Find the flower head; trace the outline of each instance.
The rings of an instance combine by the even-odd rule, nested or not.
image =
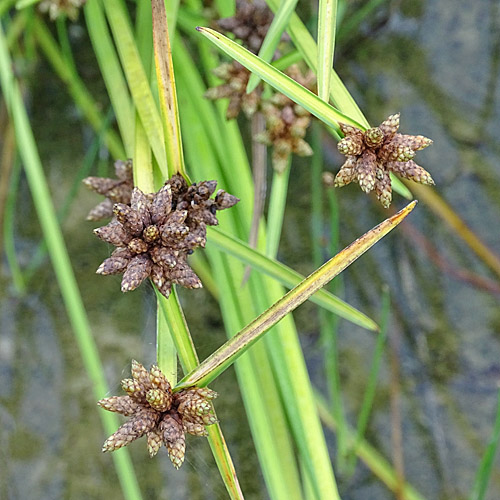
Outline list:
[[[91,190],[106,197],[107,198],[91,210],[87,216],[87,220],[97,221],[105,218],[109,218],[113,216],[113,207],[114,203],[130,204],[133,186],[133,176],[132,159],[125,162],[119,160],[115,162],[114,166],[117,179],[96,177],[88,177],[83,180],[84,185]]]
[[[434,184],[433,179],[427,171],[413,161],[416,152],[432,144],[432,140],[420,135],[404,135],[398,133],[400,113],[390,116],[379,126],[363,131],[353,126],[339,123],[344,137],[338,144],[339,151],[347,157],[346,161],[342,166],[335,178],[335,187],[341,187],[353,182],[357,182],[363,191],[368,192],[374,190],[383,207],[388,208],[392,199],[392,193],[391,182],[389,173],[392,172],[402,177],[424,184]]]
[[[123,292],[131,291],[138,287],[146,278],[150,277],[161,293],[168,298],[173,282],[188,288],[198,288],[202,286],[198,277],[187,263],[187,257],[198,247],[204,247],[206,242],[206,225],[218,225],[216,211],[234,206],[239,199],[222,190],[218,191],[214,199],[210,198],[216,187],[216,181],[205,181],[188,186],[182,175],[175,174],[157,193],[146,194],[137,188],[133,189],[130,204],[115,203],[113,207],[114,219],[107,225],[94,230],[95,234],[103,240],[116,246],[111,256],[102,263],[96,273],[104,275],[123,273],[121,288]]]
[[[310,156],[313,152],[311,146],[303,139],[311,122],[311,114],[299,105],[283,94],[277,93],[262,103],[262,111],[266,119],[266,130],[253,139],[273,147],[272,158],[273,167],[280,173],[284,170],[292,153],[302,156]],[[304,75],[296,64],[287,69],[287,74],[305,88],[313,91],[316,81],[314,73],[308,72]]]
[[[66,15],[73,21],[77,19],[80,7],[85,4],[86,0],[42,0],[39,5],[40,12],[48,12],[51,20],[57,19],[58,17]]]
[[[242,110],[248,119],[256,112],[260,104],[261,85],[249,93],[245,92],[250,77],[250,73],[246,68],[236,61],[231,63],[223,63],[214,70],[214,74],[224,81],[221,85],[208,89],[205,93],[206,98],[215,100],[216,99],[228,98],[229,102],[226,114],[226,119],[229,120],[237,117]]]
[[[273,14],[264,0],[236,0],[236,10],[234,16],[218,20],[216,25],[221,29],[233,33],[235,37],[241,40],[243,45],[254,53],[258,52],[268,31],[273,18]]]
[[[215,424],[217,420],[213,412],[211,400],[216,397],[217,393],[207,388],[190,388],[174,393],[168,380],[157,366],[153,365],[149,371],[141,364],[132,360],[132,378],[122,380],[121,385],[127,396],[115,396],[101,399],[97,404],[104,409],[129,417],[128,421],[124,424],[104,442],[102,452],[114,451],[145,435],[147,436],[147,445],[150,456],[155,456],[163,443],[167,449],[171,461],[177,470],[183,463],[185,451],[185,432],[197,436],[207,436],[205,426]]]

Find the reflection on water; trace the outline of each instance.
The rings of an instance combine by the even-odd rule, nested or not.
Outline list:
[[[369,426],[369,439],[387,458],[393,455],[394,407],[398,408],[401,425],[405,477],[428,499],[466,499],[482,452],[491,434],[500,369],[500,323],[498,287],[491,272],[422,202],[402,229],[388,237],[342,275],[346,300],[376,318],[379,313],[381,283],[389,284],[393,300],[389,347],[380,377],[374,413]],[[419,154],[419,161],[431,172],[443,197],[491,249],[500,249],[499,213],[500,151],[496,137],[500,124],[499,62],[500,58],[500,17],[498,3],[492,0],[477,2],[429,0],[385,7],[387,19],[377,19],[376,31],[362,24],[360,37],[348,37],[336,48],[338,70],[371,122],[378,123],[393,112],[402,111],[402,133],[420,133],[434,139],[434,145]],[[4,264],[1,277],[0,400],[0,497],[12,499],[122,499],[110,457],[99,452],[104,437],[99,418],[50,268],[44,264],[25,297],[16,298],[7,268]],[[66,224],[66,238],[99,348],[115,393],[120,378],[127,375],[131,354],[148,364],[154,360],[154,299],[150,289],[116,298],[119,278],[102,279],[92,273],[108,251],[78,222],[76,228]],[[130,447],[145,498],[206,499],[226,498],[207,445],[188,443],[187,462],[180,472],[174,472],[164,454],[151,462],[141,440]],[[73,182],[67,164],[78,164],[83,154],[80,127],[61,88],[46,75],[47,82],[37,92],[33,114],[34,126],[51,182],[62,192]],[[248,500],[266,498],[239,396],[231,369],[213,387],[228,387],[216,406]],[[340,341],[343,387],[349,418],[354,423],[364,389],[374,344],[371,334],[342,322]],[[311,270],[309,243],[309,226],[302,216],[310,210],[304,187],[309,181],[306,161],[295,167],[281,257],[303,273]],[[353,185],[339,192],[342,244],[346,244],[382,219],[384,213]],[[215,306],[201,290],[185,308],[203,358],[224,340]],[[363,466],[350,478],[339,477],[343,500],[390,499],[394,496]],[[31,258],[40,236],[24,183],[17,221],[18,245],[24,263]],[[315,308],[306,305],[296,314],[317,386],[325,386],[317,362],[321,347],[318,342]],[[69,219],[80,222],[95,200],[92,194],[80,192]],[[343,160],[332,143],[325,143],[326,169],[336,170]],[[500,499],[500,474],[492,478],[488,500]],[[205,324],[196,323],[196,318],[210,316],[211,336],[202,336]],[[59,128],[61,112],[67,115],[68,127]],[[57,109],[50,111],[57,90]],[[404,204],[397,196],[395,206]]]

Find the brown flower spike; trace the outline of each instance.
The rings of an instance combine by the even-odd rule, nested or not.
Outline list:
[[[221,29],[233,33],[235,37],[241,40],[243,45],[256,54],[259,50],[271,24],[273,19],[273,14],[264,0],[236,0],[236,10],[234,16],[218,20],[216,24]]]
[[[226,119],[229,120],[237,117],[242,110],[248,119],[257,111],[260,103],[261,86],[259,85],[256,89],[249,93],[245,92],[250,77],[250,73],[246,68],[236,61],[230,63],[223,63],[213,71],[218,78],[222,79],[224,83],[216,87],[210,88],[205,92],[205,97],[213,100],[225,98],[230,99],[226,113]]]
[[[392,191],[389,173],[392,172],[402,177],[424,184],[434,184],[433,179],[427,171],[413,161],[416,151],[423,149],[432,144],[432,140],[420,135],[404,135],[398,133],[400,113],[390,116],[379,126],[363,131],[355,127],[339,123],[340,127],[345,136],[338,144],[338,150],[348,158],[335,177],[335,187],[341,187],[353,182],[358,182],[363,191],[368,192],[375,190],[378,199],[385,208],[389,208],[392,198]]]
[[[189,186],[181,175],[175,174],[157,193],[146,194],[136,187],[133,191],[130,204],[116,203],[113,208],[115,218],[107,225],[94,230],[95,234],[103,240],[117,247],[109,258],[105,260],[97,270],[98,274],[106,275],[123,273],[121,288],[123,292],[134,290],[149,276],[162,294],[168,298],[173,282],[188,288],[200,288],[202,285],[198,277],[187,263],[187,256],[198,247],[204,247],[206,242],[206,225],[218,225],[216,211],[231,207],[237,203],[239,199],[222,190],[218,191],[214,199],[210,198],[215,190],[217,181],[205,181]]]
[[[97,221],[105,218],[109,218],[113,216],[113,207],[114,203],[119,203],[130,204],[133,186],[133,168],[132,159],[125,162],[119,160],[115,162],[114,166],[117,179],[96,177],[88,177],[83,180],[84,185],[91,190],[106,197],[106,199],[91,210],[87,216],[87,220]]]
[[[277,93],[262,103],[262,111],[266,119],[266,131],[253,138],[269,146],[273,146],[272,159],[273,168],[279,172],[283,172],[287,166],[289,157],[293,153],[299,156],[309,156],[313,154],[312,147],[303,139],[311,122],[311,114],[299,105],[283,94]],[[316,79],[315,74],[309,71],[304,76],[297,65],[292,65],[286,71],[287,75],[304,87],[312,91],[315,87]]]
[[[215,424],[217,420],[213,412],[211,400],[217,397],[217,393],[207,388],[190,388],[173,393],[169,382],[157,366],[153,364],[149,372],[142,364],[132,359],[132,379],[123,379],[121,385],[127,396],[115,396],[102,399],[96,404],[105,409],[131,418],[104,442],[102,452],[114,451],[145,435],[150,456],[154,457],[162,445],[166,446],[171,462],[178,470],[183,463],[185,451],[185,432],[197,436],[207,436],[205,426]]]

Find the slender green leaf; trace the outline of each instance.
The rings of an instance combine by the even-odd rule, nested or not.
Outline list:
[[[272,62],[272,65],[278,69],[278,70],[282,71],[286,69],[293,64],[295,64],[303,60],[303,56],[298,50],[294,49],[278,59]]]
[[[96,1],[88,1],[84,7],[84,12],[89,35],[115,114],[119,130],[124,143],[125,151],[128,158],[132,157],[134,138],[134,112],[130,96],[119,60],[114,47],[100,2]]]
[[[153,37],[154,45],[155,63],[162,115],[169,176],[179,172],[186,177],[183,154],[175,80],[164,0],[152,0]]]
[[[133,100],[152,149],[155,158],[164,177],[168,176],[162,121],[147,78],[133,35],[127,12],[120,0],[106,0],[102,2],[106,13],[106,17],[111,28],[113,36]]]
[[[372,246],[401,222],[415,207],[417,201],[413,201],[403,209],[393,216],[387,219],[355,241],[318,269],[242,330],[179,382],[177,390],[195,385],[204,386],[209,383],[227,368],[271,327],[292,311],[347,267]]]
[[[223,35],[209,28],[198,27],[197,30],[218,47],[252,72],[258,75],[277,90],[299,104],[330,127],[337,131],[339,130],[338,122],[349,124],[359,128],[364,129],[364,127],[355,121],[321,100],[320,98],[283,73],[278,70],[271,65],[263,61],[249,51],[229,39]]]
[[[5,203],[3,222],[3,241],[5,254],[11,273],[12,280],[15,290],[21,295],[25,293],[26,289],[26,283],[18,261],[18,257],[15,246],[14,229],[14,219],[16,211],[16,202],[19,183],[21,175],[21,164],[16,158],[12,163],[9,182],[9,186]],[[4,154],[7,149],[14,143],[13,138],[13,130],[9,127],[6,132],[3,139]],[[7,164],[4,162],[2,166]]]
[[[360,5],[355,11],[351,13],[347,19],[339,25],[339,29],[338,38],[341,39],[352,33],[357,33],[356,30],[357,26],[375,12],[375,9],[387,0],[369,0]]]
[[[235,4],[234,0],[215,0],[215,3],[217,7],[220,17],[229,17],[234,15],[235,9]]]
[[[151,149],[144,129],[142,123],[138,114],[136,114],[135,139],[133,170],[133,176],[135,185],[145,193],[152,193],[156,191],[155,186],[152,159]]]
[[[337,10],[337,0],[319,0],[318,25],[318,34],[317,39],[319,44],[318,51],[317,77],[318,83],[318,96],[327,103],[330,90],[330,84],[333,64]]]
[[[271,62],[271,61],[285,29],[291,16],[295,9],[298,0],[283,0],[280,5],[280,7],[276,13],[271,24],[260,49],[258,55],[264,62]],[[260,77],[255,73],[251,75],[247,85],[247,93],[251,92],[256,88],[260,81]]]
[[[18,0],[15,5],[16,9],[20,10],[40,2],[42,0]]]
[[[173,39],[174,38],[177,24],[177,19],[179,7],[180,0],[172,0],[166,3],[166,13],[169,27],[170,37]]]
[[[273,278],[286,287],[291,288],[295,286],[303,280],[303,276],[287,266],[273,259],[268,258],[257,250],[250,248],[248,244],[231,236],[217,228],[209,228],[208,232],[210,242],[214,245],[245,263]],[[379,330],[377,324],[371,319],[339,298],[324,290],[319,290],[309,299],[313,302],[353,323],[373,331]]]
[[[137,2],[136,6],[135,21],[135,37],[137,48],[143,64],[146,75],[150,75],[150,80],[152,75],[153,49],[152,11],[152,7],[151,2]]]
[[[274,171],[269,203],[267,222],[266,255],[271,258],[276,258],[282,231],[283,218],[285,210],[288,187],[288,183],[291,167],[291,154],[287,166],[283,172]]]

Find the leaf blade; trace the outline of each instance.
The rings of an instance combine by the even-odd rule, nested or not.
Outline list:
[[[229,235],[218,228],[209,228],[209,236],[211,243],[223,251],[269,276],[275,279],[283,285],[289,288],[294,287],[304,279],[304,276],[278,261],[269,258],[258,251],[248,246],[248,244],[236,238]],[[345,302],[341,299],[324,290],[318,290],[309,300],[355,324],[364,328],[374,331],[378,331],[378,325],[370,318]]]
[[[209,28],[197,27],[197,30],[214,44],[221,50],[229,55],[252,72],[256,73],[264,80],[280,92],[286,95],[336,131],[340,130],[338,124],[340,122],[352,125],[361,129],[366,128],[346,115],[324,102],[317,96],[286,75],[223,35]]]
[[[318,21],[318,34],[317,39],[319,43],[318,52],[318,61],[317,65],[318,71],[317,75],[318,83],[318,96],[327,103],[329,99],[330,85],[334,53],[334,49],[336,28],[337,6],[337,0],[320,0],[319,4]]]
[[[261,59],[267,62],[271,61],[284,31],[288,23],[290,18],[294,11],[298,0],[284,0],[281,4],[273,20],[260,49],[258,55]],[[250,93],[256,88],[260,81],[259,75],[252,74],[248,82],[246,92]]]
[[[416,204],[416,199],[393,216],[387,219],[355,241],[318,269],[233,337],[204,361],[193,371],[183,378],[176,387],[176,391],[194,385],[205,386],[226,369],[270,328],[341,272],[396,226],[412,211]]]

